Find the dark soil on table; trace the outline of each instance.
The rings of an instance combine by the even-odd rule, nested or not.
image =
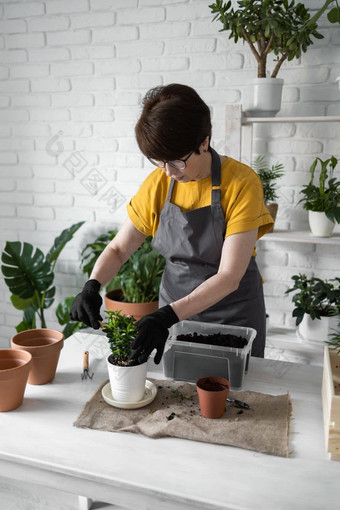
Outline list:
[[[242,337],[237,336],[230,334],[222,334],[220,333],[208,335],[202,335],[195,333],[189,334],[183,334],[177,336],[176,340],[181,341],[192,342],[200,344],[220,346],[227,347],[238,348],[242,348],[248,344],[248,340]]]

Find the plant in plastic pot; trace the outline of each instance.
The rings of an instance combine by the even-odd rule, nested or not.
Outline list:
[[[264,200],[266,206],[275,222],[276,217],[278,208],[278,205],[276,201],[278,199],[277,188],[277,183],[276,181],[284,175],[283,168],[283,164],[277,163],[270,168],[265,159],[264,156],[258,156],[253,163],[252,167],[258,174],[261,180],[263,188]],[[273,231],[274,225],[273,226],[268,232]]]
[[[257,116],[274,116],[280,109],[283,80],[276,77],[284,61],[290,61],[301,56],[302,52],[306,52],[309,45],[313,44],[312,36],[320,40],[324,36],[317,31],[317,21],[322,13],[311,18],[309,10],[301,3],[295,4],[294,0],[241,0],[237,2],[239,8],[234,8],[231,1],[225,3],[221,0],[217,0],[209,6],[216,19],[222,23],[223,27],[220,31],[230,31],[229,39],[233,38],[235,43],[242,40],[248,44],[257,64],[257,78],[253,80],[247,109],[250,114]],[[271,75],[267,78],[267,58],[270,53],[275,54],[274,66]]]
[[[105,287],[106,292],[105,299],[105,308],[112,311],[119,310],[125,314],[134,316],[137,321],[143,316],[152,313],[158,309],[158,298],[161,279],[165,265],[165,261],[164,257],[154,250],[151,245],[152,237],[148,236],[142,244],[122,266],[114,279],[109,282]],[[82,259],[81,264],[84,272],[90,277],[95,263],[99,256],[108,244],[116,235],[118,231],[112,230],[102,234],[92,243],[87,244],[82,252]]]
[[[299,202],[303,204],[304,209],[309,210],[309,223],[312,234],[319,237],[328,237],[332,234],[335,224],[340,222],[340,182],[333,174],[339,160],[333,156],[331,158],[324,160],[316,158],[310,168],[310,180],[308,184],[303,186],[303,188],[300,192],[303,196]],[[314,184],[315,173],[318,163],[320,163],[320,171],[318,184]]]
[[[329,336],[335,324],[336,320],[335,316],[340,310],[340,277],[325,280],[315,277],[308,278],[305,274],[298,274],[291,277],[294,282],[294,286],[285,292],[288,293],[296,291],[292,298],[295,307],[292,314],[296,319],[296,325],[299,326],[298,333],[302,338],[312,342],[316,342],[322,346]]]
[[[122,314],[120,311],[106,311],[108,316],[102,324],[102,328],[108,339],[111,352],[107,359],[107,363],[112,395],[113,399],[118,402],[138,402],[144,397],[147,369],[147,362],[140,364],[137,360],[129,359],[132,350],[131,345],[136,336],[138,330],[133,317]]]

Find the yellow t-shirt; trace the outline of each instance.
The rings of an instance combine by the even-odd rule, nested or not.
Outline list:
[[[237,233],[248,231],[258,227],[258,238],[262,237],[271,227],[274,222],[272,218],[264,204],[262,183],[255,171],[248,166],[228,157],[221,166],[221,205],[225,215],[226,227],[225,237]],[[166,201],[170,180],[162,169],[157,168],[145,179],[138,191],[127,206],[128,215],[136,228],[144,234],[154,236],[158,228],[160,214]],[[172,193],[171,202],[179,207],[183,212],[211,205],[211,176],[208,177],[200,180],[183,183],[175,182]]]

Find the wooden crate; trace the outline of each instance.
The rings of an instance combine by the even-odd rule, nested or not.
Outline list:
[[[335,350],[328,346],[325,346],[324,353],[324,363],[322,387],[323,412],[326,449],[331,460],[340,460],[340,394],[336,390],[340,385],[340,357]]]

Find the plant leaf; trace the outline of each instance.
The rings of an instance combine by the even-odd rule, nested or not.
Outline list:
[[[335,23],[339,22],[340,24],[340,7],[334,7],[329,11],[327,15],[328,19],[331,23]]]
[[[32,298],[30,298],[24,299],[16,295],[12,294],[10,298],[13,305],[16,309],[20,310],[24,310],[27,308],[32,305]]]
[[[43,252],[37,248],[34,253],[34,247],[30,244],[25,242],[23,243],[17,241],[13,242],[6,242],[5,248],[2,257],[3,264],[1,267],[5,282],[9,288],[12,294],[17,295],[23,299],[32,298],[35,291],[42,292],[49,288],[53,281],[54,276],[51,265],[45,258]]]
[[[69,315],[73,301],[74,301],[74,296],[69,296],[63,300],[59,303],[56,310],[56,314],[59,324],[63,325],[69,323],[71,320]]]
[[[69,228],[62,231],[62,232],[59,236],[55,238],[53,245],[49,251],[46,256],[46,260],[50,263],[56,261],[60,253],[67,243],[72,239],[74,234],[86,221],[82,221],[73,225]]]
[[[23,320],[16,326],[16,330],[18,333],[22,331],[25,331],[31,329],[35,329],[36,327],[36,322],[35,311],[33,307],[29,305],[24,311]]]

